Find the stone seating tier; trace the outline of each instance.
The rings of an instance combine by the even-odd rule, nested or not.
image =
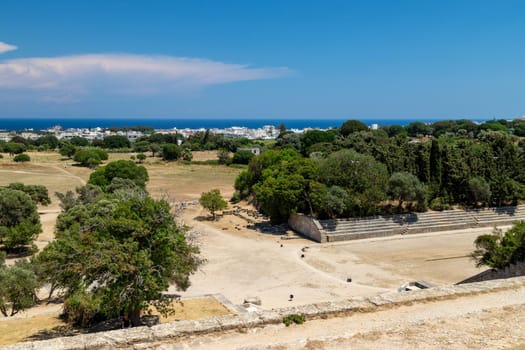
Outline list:
[[[379,216],[360,218],[321,220],[319,223],[327,237],[326,241],[329,242],[389,236],[399,234],[410,234],[481,227],[496,225],[509,225],[517,221],[525,220],[525,204],[514,207],[504,207],[483,209],[436,211],[403,215]]]

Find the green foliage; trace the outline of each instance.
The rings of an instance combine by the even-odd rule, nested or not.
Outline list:
[[[104,148],[109,149],[113,149],[128,148],[132,145],[131,144],[129,140],[126,136],[120,135],[110,135],[104,137],[103,142]]]
[[[254,157],[254,154],[249,150],[237,150],[239,151],[235,152],[233,158],[232,163],[237,164],[249,164],[250,160]]]
[[[303,324],[306,320],[306,318],[304,314],[291,314],[284,317],[283,318],[283,322],[286,326],[287,327],[291,325],[292,323],[299,324]]]
[[[59,144],[59,140],[53,135],[46,135],[41,137],[40,137],[36,140],[35,141],[35,145],[38,146],[47,146],[47,149],[53,149],[57,148]]]
[[[162,292],[168,289],[170,281],[184,291],[190,284],[189,277],[202,262],[198,255],[199,249],[186,239],[185,230],[176,225],[168,203],[152,199],[144,192],[132,192],[118,191],[113,194],[107,194],[88,204],[77,205],[59,216],[56,227],[56,240],[46,247],[36,259],[41,280],[51,283],[64,290],[66,318],[82,325],[90,324],[95,316],[114,317],[123,311],[128,313],[133,322],[137,322],[141,310],[150,303],[160,300]],[[59,264],[59,268],[52,269]]]
[[[85,147],[89,145],[89,141],[85,138],[77,136],[75,136],[70,139],[69,138],[69,142],[74,146],[79,147]]]
[[[199,203],[212,214],[213,219],[214,221],[216,217],[215,213],[216,211],[225,209],[227,206],[227,202],[223,199],[219,190],[217,189],[212,189],[211,191],[202,193],[200,198]]]
[[[38,287],[36,277],[29,263],[25,260],[18,260],[13,266],[7,267],[2,263],[0,266],[0,311],[5,317],[12,316],[23,310],[28,308],[34,305],[36,301],[36,288]]]
[[[494,229],[493,233],[478,236],[475,241],[476,249],[471,255],[476,261],[478,267],[484,265],[494,268],[503,268],[512,264],[525,261],[525,222],[516,223],[511,229],[504,233],[499,229]]]
[[[164,144],[162,147],[162,158],[167,161],[176,160],[180,158],[182,152],[180,147],[175,144]]]
[[[73,145],[70,143],[64,143],[60,146],[59,151],[59,153],[63,156],[68,158],[72,158],[75,154],[77,150],[77,148]]]
[[[29,155],[23,153],[21,154],[16,154],[18,155],[14,156],[13,161],[18,162],[29,162],[31,160]]]
[[[475,177],[470,179],[468,183],[469,189],[471,193],[472,204],[477,205],[478,203],[482,204],[490,202],[491,193],[490,186],[488,182],[484,178],[480,177]]]
[[[98,186],[104,190],[109,186],[114,178],[128,179],[132,181],[141,188],[145,188],[145,185],[149,178],[145,167],[137,165],[133,161],[125,160],[119,160],[117,161],[113,161],[91,173],[88,183],[94,185]]]
[[[74,161],[79,163],[83,166],[89,167],[91,168],[95,167],[100,164],[103,160],[107,160],[108,156],[107,152],[101,149],[97,148],[81,148],[75,152],[73,159]]]
[[[357,120],[347,120],[341,125],[340,130],[340,134],[345,137],[353,133],[361,131],[368,131],[368,126],[363,123]]]
[[[226,164],[229,159],[229,151],[226,149],[221,149],[217,151],[218,164]]]
[[[348,206],[350,210],[349,214],[354,215],[362,215],[371,214],[375,207],[383,201],[386,197],[386,186],[388,178],[388,173],[385,165],[375,160],[373,157],[360,154],[352,150],[342,150],[331,154],[325,161],[321,162],[319,173],[319,181],[328,186],[338,186],[344,188],[352,199]]]
[[[428,124],[421,122],[415,121],[417,122],[411,122],[406,128],[406,130],[409,136],[414,137],[420,136],[431,135],[432,133],[432,129]]]
[[[5,187],[15,190],[18,190],[28,194],[35,203],[45,205],[49,205],[51,202],[48,192],[48,190],[45,186],[41,185],[26,185],[22,183],[12,183]]]
[[[26,151],[27,149],[26,144],[22,143],[13,142],[8,142],[3,145],[4,152],[6,152],[12,155],[20,154]]]
[[[28,194],[21,191],[0,187],[0,243],[8,250],[12,250],[32,244],[36,237],[41,231],[41,227],[36,205]]]
[[[193,155],[190,149],[188,148],[183,148],[181,152],[181,158],[185,161],[189,162],[192,161],[193,157]]]
[[[146,155],[143,153],[138,153],[136,157],[139,162],[139,163],[143,163],[146,158]]]
[[[426,202],[427,192],[425,186],[421,184],[418,178],[412,174],[405,172],[398,172],[393,174],[388,181],[388,193],[391,197],[393,199],[397,200],[399,204],[399,208],[401,208],[404,201],[417,201],[419,209],[426,209]]]

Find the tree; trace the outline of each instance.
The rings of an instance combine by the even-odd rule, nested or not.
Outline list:
[[[35,141],[35,145],[40,146],[47,145],[48,148],[53,150],[54,149],[58,147],[59,141],[56,136],[52,135],[46,135],[39,138]]]
[[[139,153],[136,158],[138,159],[139,163],[143,163],[146,158],[146,155],[143,153]]]
[[[149,178],[145,167],[137,165],[132,161],[126,160],[119,160],[117,161],[113,161],[91,173],[88,184],[99,186],[103,191],[111,183],[114,178],[128,179],[133,181],[138,186],[144,190],[145,185]]]
[[[357,120],[347,120],[341,125],[340,130],[341,135],[345,137],[355,132],[364,131],[368,131],[368,126],[363,123]]]
[[[254,191],[258,202],[265,213],[269,215],[272,223],[278,223],[285,222],[292,213],[298,212],[305,184],[305,180],[300,174],[287,174],[283,172],[275,176],[269,176],[260,183],[257,183],[254,187]]]
[[[413,137],[420,136],[431,135],[432,133],[432,128],[428,125],[422,122],[414,121],[416,122],[411,122],[406,128],[407,131],[409,136]]]
[[[217,151],[218,164],[226,164],[229,158],[229,151],[226,149],[221,149]]]
[[[490,185],[486,180],[481,177],[475,177],[470,179],[468,184],[471,196],[471,200],[474,205],[477,205],[477,203],[489,203],[491,195]]]
[[[232,163],[237,164],[248,164],[251,159],[255,156],[250,150],[237,150],[239,151],[235,152],[233,158]]]
[[[398,208],[401,209],[404,201],[412,201],[417,200],[419,206],[424,208],[426,205],[426,188],[423,186],[415,175],[405,172],[397,172],[392,174],[388,182],[388,192],[393,199],[398,200],[399,205]]]
[[[216,219],[216,211],[225,209],[227,206],[227,202],[223,199],[219,190],[217,189],[212,189],[211,191],[202,193],[200,198],[199,203],[212,214],[213,221]]]
[[[26,151],[27,148],[25,144],[21,143],[11,142],[6,142],[3,147],[4,151],[10,154],[11,156],[16,154],[20,154]]]
[[[152,153],[152,157],[155,157],[155,154],[159,153],[161,150],[160,145],[156,143],[152,143],[149,145],[149,149]]]
[[[68,158],[72,158],[76,152],[77,150],[75,146],[70,143],[64,143],[60,146],[59,151],[59,153],[63,156]]]
[[[91,315],[103,315],[108,318],[117,316],[123,312],[127,313],[134,325],[140,324],[140,312],[149,304],[165,305],[160,292],[167,290],[171,281],[180,289],[187,289],[190,284],[189,278],[203,261],[198,257],[199,249],[187,240],[185,230],[177,226],[169,206],[165,201],[153,199],[143,192],[118,192],[104,196],[90,204],[77,206],[60,215],[57,221],[57,231],[56,240],[46,247],[38,257],[40,278],[63,289],[65,298],[65,317],[71,322],[86,326],[92,321]],[[56,265],[55,260],[61,263],[60,269],[52,269]],[[77,216],[77,208],[86,215]]]
[[[75,136],[70,139],[69,140],[70,143],[75,146],[80,147],[85,147],[89,145],[89,141],[85,138],[77,136]]]
[[[487,234],[478,236],[475,241],[476,249],[471,255],[476,261],[478,267],[484,265],[494,268],[503,268],[512,264],[525,261],[525,222],[521,222],[516,224],[504,234],[500,229],[495,229],[492,234]]]
[[[28,194],[21,191],[0,187],[0,243],[4,245],[7,250],[12,250],[32,244],[36,237],[41,231],[41,226],[36,205]]]
[[[18,162],[29,162],[31,160],[29,155],[23,153],[16,155],[13,159],[13,161]]]
[[[2,263],[0,266],[0,311],[5,317],[12,316],[25,309],[34,305],[36,301],[36,294],[37,282],[36,277],[29,263],[25,260],[18,260],[13,266],[7,267]]]
[[[48,190],[45,186],[41,185],[26,185],[22,183],[12,183],[5,187],[10,189],[17,190],[21,191],[28,194],[35,203],[45,205],[49,205],[51,202],[48,192]]]
[[[181,150],[179,146],[175,144],[166,144],[162,146],[162,158],[167,161],[173,160],[177,160],[180,158],[181,154]]]
[[[366,215],[373,214],[377,205],[379,205],[386,197],[386,186],[388,179],[388,173],[385,165],[375,160],[373,157],[357,153],[353,150],[344,149],[331,154],[324,160],[321,163],[319,171],[319,181],[330,187],[335,185],[344,188],[347,192],[353,205],[347,207],[351,210],[353,215]]]
[[[104,148],[109,149],[130,148],[131,144],[129,140],[126,136],[120,135],[108,135],[110,136],[105,136],[103,140]]]
[[[79,163],[83,166],[86,166],[92,168],[100,164],[102,160],[107,160],[108,156],[107,152],[101,149],[97,148],[83,148],[76,151],[73,160]]]

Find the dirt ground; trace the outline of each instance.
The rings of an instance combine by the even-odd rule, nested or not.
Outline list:
[[[191,279],[192,285],[184,292],[169,290],[190,299],[204,295],[220,293],[235,304],[240,304],[248,297],[260,297],[263,308],[267,309],[390,292],[410,281],[423,280],[435,284],[449,284],[457,282],[481,271],[467,255],[474,249],[472,243],[477,235],[490,232],[491,228],[383,238],[322,245],[300,237],[255,231],[246,219],[231,215],[219,216],[219,220],[212,222],[208,220],[209,214],[198,205],[191,205],[184,210],[178,220],[193,227],[192,231],[207,262]],[[167,163],[149,159],[145,162],[150,178],[148,189],[154,196],[166,198],[171,202],[197,200],[202,192],[218,187],[226,200],[233,194],[234,179],[241,170],[222,166]],[[65,192],[83,184],[89,177],[89,169],[72,166],[55,154],[34,153],[31,164],[12,164],[5,158],[0,160],[0,185],[16,181],[47,186],[51,195],[56,191]],[[50,328],[56,327],[56,318],[61,308],[52,304],[48,309],[41,307],[31,309],[18,315],[17,319],[27,319],[22,323],[29,325],[26,336],[42,331],[31,327],[32,323]],[[44,232],[38,237],[37,245],[41,250],[53,237],[54,223],[59,212],[58,201],[53,197],[53,203],[48,207],[39,208]],[[374,330],[371,323],[366,337],[375,337],[388,343],[387,332],[381,332],[381,326]],[[0,317],[0,334],[15,334],[6,328],[14,319]],[[209,152],[196,155],[194,159],[214,159],[215,155]],[[336,340],[328,340],[326,348],[348,348],[338,345]],[[207,310],[214,310],[211,305],[202,306],[197,315],[204,316]],[[111,159],[130,159],[128,154],[111,155]],[[299,330],[305,340],[311,330],[304,328]],[[47,321],[36,319],[28,321],[30,317],[47,317]],[[301,348],[291,340],[289,348]],[[10,342],[26,339],[13,336]],[[366,325],[371,320],[364,318],[361,324]],[[312,349],[316,346],[300,343]],[[343,321],[354,323],[356,319]],[[15,328],[21,331],[18,323]]]

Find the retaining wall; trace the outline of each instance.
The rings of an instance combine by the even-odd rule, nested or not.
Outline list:
[[[330,317],[347,316],[355,312],[372,312],[386,308],[391,308],[410,304],[414,302],[427,302],[444,299],[449,299],[483,293],[489,293],[509,289],[521,288],[525,287],[525,276],[506,279],[489,281],[458,285],[436,287],[417,291],[405,292],[395,292],[367,298],[354,298],[337,302],[324,302],[255,313],[246,313],[216,317],[192,321],[179,321],[148,327],[142,327],[51,339],[42,341],[22,343],[0,347],[4,350],[28,350],[33,349],[52,350],[70,350],[121,349],[128,348],[147,349],[153,346],[185,337],[234,330],[244,330],[282,322],[283,317],[293,314],[304,314],[307,320]]]
[[[482,272],[457,283],[457,284],[461,284],[479,282],[500,279],[513,278],[511,277],[524,276],[525,274],[525,262],[521,262],[517,264],[513,264],[502,269],[490,269]]]
[[[326,234],[317,220],[309,216],[302,214],[292,214],[288,221],[288,225],[295,231],[315,241],[323,243],[327,241]]]

